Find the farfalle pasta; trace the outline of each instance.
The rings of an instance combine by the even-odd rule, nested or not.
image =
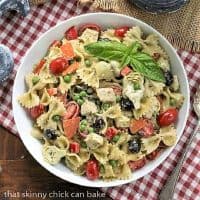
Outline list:
[[[61,162],[68,168],[80,176],[85,176],[91,180],[101,179],[107,181],[126,179],[130,178],[133,172],[152,160],[162,151],[176,143],[176,122],[179,110],[184,102],[184,98],[180,91],[178,76],[170,72],[170,61],[166,52],[160,45],[158,36],[153,34],[145,35],[139,26],[101,29],[97,24],[86,24],[78,28],[73,26],[67,30],[63,39],[52,42],[45,56],[33,68],[32,72],[26,75],[25,80],[27,90],[18,97],[18,101],[26,110],[33,121],[32,136],[41,141],[44,160],[50,164],[55,165]]]

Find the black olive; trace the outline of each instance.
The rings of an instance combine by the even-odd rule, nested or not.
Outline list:
[[[74,92],[76,93],[80,93],[81,91],[85,91],[87,89],[87,85],[81,84],[80,85],[76,85],[74,88]]]
[[[89,94],[93,94],[94,93],[94,89],[92,87],[88,87],[86,92]]]
[[[53,129],[47,128],[49,129],[45,129],[44,132],[46,138],[51,140],[55,140],[57,137],[57,135],[55,129]]]
[[[114,77],[118,80],[122,80],[123,78],[123,76],[121,75],[117,76],[119,77]]]
[[[112,41],[108,38],[99,38],[99,41],[111,42],[109,41]]]
[[[166,71],[165,73],[164,71],[165,81],[167,86],[170,86],[173,82],[173,76],[171,72],[170,71]]]
[[[138,138],[134,138],[128,142],[128,148],[130,152],[134,153],[138,153],[140,151],[141,147],[141,140]]]
[[[127,111],[129,111],[134,108],[134,106],[132,102],[128,99],[122,98],[120,102],[120,103],[122,110]]]
[[[100,118],[96,118],[93,124],[94,125],[92,125],[95,130],[95,131],[99,131],[104,128],[105,124],[105,123],[103,119],[99,117]]]

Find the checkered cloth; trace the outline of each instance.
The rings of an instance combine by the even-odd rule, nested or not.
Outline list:
[[[51,1],[42,6],[32,8],[32,10],[25,19],[13,14],[0,19],[0,42],[8,46],[12,50],[15,62],[15,68],[9,79],[0,86],[0,124],[10,131],[14,134],[18,134],[16,128],[13,118],[11,103],[11,98],[13,81],[15,77],[16,71],[24,54],[31,45],[40,35],[59,22],[69,18],[73,15],[77,15],[89,11],[87,7],[81,8],[77,8],[75,0],[61,1]],[[154,200],[158,199],[158,194],[173,168],[174,168],[186,141],[194,129],[197,123],[197,119],[194,113],[191,110],[184,133],[176,147],[169,157],[158,167],[154,171],[142,178],[132,183],[117,187],[109,188],[102,188],[108,195],[114,199]],[[196,200],[200,199],[200,141],[198,135],[194,140],[190,149],[187,155],[187,158],[183,166],[179,181],[176,188],[174,199],[179,200]],[[195,91],[195,87],[200,84],[200,55],[186,52],[187,51],[177,51],[184,63],[189,79],[192,98]]]

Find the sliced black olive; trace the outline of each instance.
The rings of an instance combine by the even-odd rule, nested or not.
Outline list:
[[[94,89],[92,87],[88,87],[86,92],[89,94],[93,94],[94,93]]]
[[[45,129],[44,132],[44,134],[47,139],[54,140],[57,138],[56,130],[54,129],[52,129],[48,128],[50,129]]]
[[[166,71],[165,73],[164,71],[165,81],[166,85],[169,86],[173,83],[173,76],[171,72],[170,71]]]
[[[99,131],[104,128],[105,124],[105,120],[104,122],[103,118],[97,117],[99,118],[96,118],[92,126],[93,126],[93,127],[95,131]]]
[[[138,153],[140,151],[141,147],[141,142],[140,138],[134,138],[128,142],[128,148],[130,152],[134,153]]]
[[[108,38],[99,38],[99,41],[111,42],[109,41],[112,41]]]
[[[127,111],[128,111],[134,108],[134,106],[132,102],[128,99],[122,98],[120,102],[120,103],[122,110]]]

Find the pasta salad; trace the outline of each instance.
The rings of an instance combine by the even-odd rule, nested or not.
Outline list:
[[[85,24],[78,28],[72,25],[65,33],[63,39],[54,41],[50,46],[45,56],[33,68],[32,72],[26,75],[25,80],[27,91],[18,98],[19,103],[26,109],[33,122],[32,135],[42,142],[42,154],[46,162],[56,166],[60,161],[76,174],[84,176],[91,180],[101,179],[107,181],[115,179],[129,179],[133,171],[143,167],[147,163],[154,159],[166,148],[175,144],[176,140],[176,129],[175,124],[177,120],[179,110],[183,104],[184,98],[180,91],[178,76],[171,73],[169,58],[165,51],[159,44],[159,37],[153,34],[145,35],[139,26],[101,29],[97,24]]]

